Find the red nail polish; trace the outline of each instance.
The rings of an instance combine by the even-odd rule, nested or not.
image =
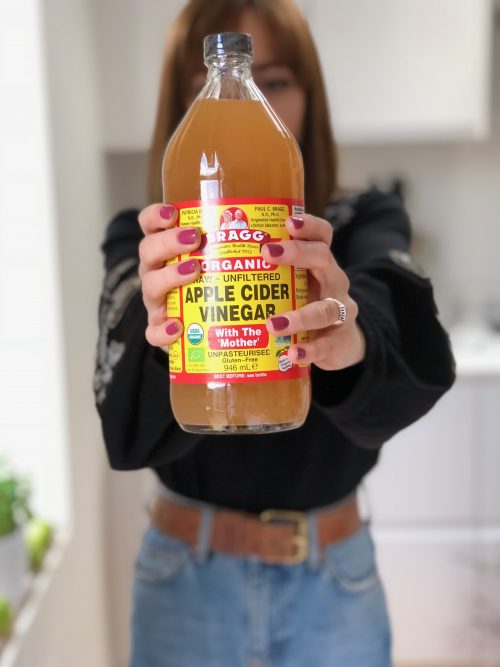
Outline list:
[[[297,359],[299,360],[303,360],[306,356],[306,351],[302,348],[298,347],[300,348],[296,348],[297,352]]]
[[[300,217],[295,216],[291,216],[291,220],[293,225],[294,225],[295,229],[299,229],[303,227],[304,223],[304,219]]]
[[[288,318],[282,316],[278,316],[276,317],[272,317],[271,320],[274,329],[278,331],[282,330],[288,327],[289,326],[289,322]]]
[[[189,260],[179,264],[177,268],[179,274],[183,275],[187,275],[195,272],[196,270],[196,264],[195,260]]]
[[[169,335],[173,335],[178,332],[179,328],[176,322],[173,322],[166,326],[166,333]]]
[[[174,207],[170,205],[165,205],[160,208],[159,214],[162,219],[170,220],[172,217],[174,213]]]
[[[197,239],[197,231],[193,229],[187,229],[179,231],[177,238],[180,244],[189,245],[195,243]]]
[[[278,257],[284,254],[284,250],[283,246],[279,244],[269,243],[266,246],[268,250],[271,257]]]

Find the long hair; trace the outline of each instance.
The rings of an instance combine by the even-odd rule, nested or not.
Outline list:
[[[328,103],[319,60],[312,36],[305,20],[292,0],[190,0],[175,20],[167,36],[165,48],[156,118],[149,154],[148,175],[148,195],[150,203],[162,201],[162,184],[161,173],[163,156],[167,143],[185,113],[184,101],[187,97],[190,77],[203,69],[202,41],[204,36],[211,33],[237,30],[239,16],[247,6],[253,7],[272,30],[274,43],[282,63],[289,66],[295,74],[306,95],[306,105],[303,138],[301,144],[305,175],[305,205],[308,212],[321,216],[327,203],[337,190],[337,152],[331,128]]]

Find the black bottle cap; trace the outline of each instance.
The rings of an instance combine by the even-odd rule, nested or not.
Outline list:
[[[234,55],[243,55],[253,57],[253,52],[252,39],[251,35],[245,33],[227,32],[207,35],[204,39],[204,58],[205,60],[215,56]]]

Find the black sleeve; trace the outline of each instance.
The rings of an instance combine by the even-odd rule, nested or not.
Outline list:
[[[118,470],[129,470],[165,464],[184,455],[196,444],[197,438],[180,430],[172,414],[169,395],[168,355],[160,348],[152,346],[146,341],[147,312],[143,302],[138,271],[138,247],[143,235],[137,219],[138,210],[130,209],[120,213],[108,224],[101,250],[104,255],[105,274],[99,302],[99,330],[93,386],[96,408],[100,417],[103,436],[111,468]]]
[[[358,322],[366,338],[366,355],[362,362],[344,370],[329,372],[312,367],[313,397],[314,402],[354,444],[368,448],[377,448],[399,431],[423,416],[452,385],[455,379],[455,364],[448,336],[439,321],[431,282],[414,263],[409,253],[411,231],[409,219],[398,198],[371,190],[359,199],[355,213],[347,224],[341,225],[334,235],[332,251],[350,279],[350,294],[359,306]]]

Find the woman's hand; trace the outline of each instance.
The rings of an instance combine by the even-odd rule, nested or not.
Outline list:
[[[139,255],[140,259],[139,274],[142,284],[143,300],[148,313],[148,326],[145,333],[146,339],[151,345],[163,347],[171,344],[182,334],[183,326],[179,319],[169,318],[166,311],[166,295],[173,289],[193,282],[200,274],[199,260],[191,259],[165,266],[166,261],[197,248],[201,240],[200,231],[195,228],[175,228],[178,212],[174,205],[152,204],[141,211],[137,219],[146,237],[139,243]]]
[[[326,220],[307,214],[302,217],[287,218],[286,226],[293,240],[265,244],[262,248],[262,256],[268,263],[292,265],[308,270],[309,303],[301,308],[270,318],[267,322],[269,332],[274,335],[290,335],[309,330],[309,342],[290,346],[288,356],[293,363],[302,364],[313,363],[323,370],[339,370],[359,362],[365,357],[365,341],[363,333],[356,321],[358,310],[357,305],[349,295],[349,280],[336,262],[330,250],[334,230]],[[336,323],[341,312],[337,303],[332,299],[336,299],[346,306],[347,314],[345,322]]]

